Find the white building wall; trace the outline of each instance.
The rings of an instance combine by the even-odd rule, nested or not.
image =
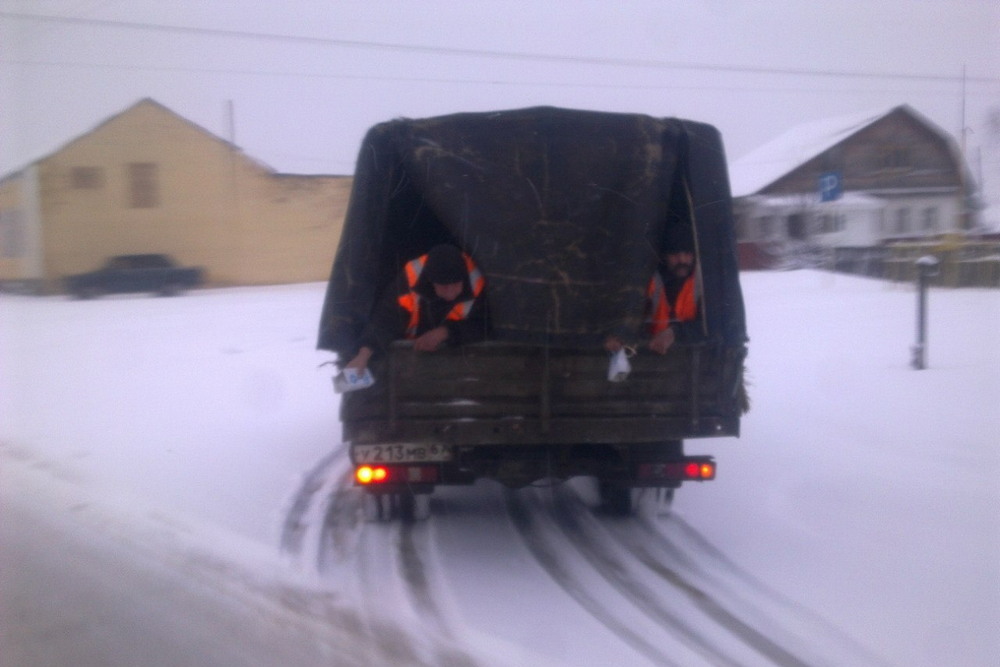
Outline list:
[[[858,247],[876,245],[880,239],[880,231],[882,215],[881,209],[865,208],[848,208],[839,210],[834,210],[829,213],[819,213],[818,223],[811,238],[817,243],[827,247]],[[828,216],[837,220],[833,229],[824,218]]]
[[[815,197],[761,197],[743,210],[740,233],[740,241],[780,243],[791,240],[792,218],[802,218],[808,241],[827,247],[856,247],[877,245],[883,241],[903,237],[932,236],[961,230],[961,211],[959,203],[953,195],[895,196],[880,197],[852,192],[833,202],[818,202]]]
[[[931,196],[911,197],[894,197],[887,201],[884,222],[881,231],[881,238],[893,238],[940,234],[961,230],[961,212],[959,203],[954,196]]]

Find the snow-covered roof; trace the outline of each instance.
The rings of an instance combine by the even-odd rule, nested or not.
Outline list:
[[[814,121],[795,126],[783,134],[729,164],[730,181],[733,195],[738,197],[753,194],[812,158],[889,114],[893,110],[879,110]]]

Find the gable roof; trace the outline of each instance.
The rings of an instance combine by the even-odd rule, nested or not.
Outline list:
[[[865,112],[814,121],[795,126],[773,140],[730,163],[729,168],[732,193],[735,198],[754,194],[813,158],[896,112],[903,112],[953,145],[949,134],[905,104],[886,110]]]
[[[23,172],[26,168],[44,161],[56,155],[70,147],[77,142],[97,132],[119,118],[126,115],[143,106],[151,106],[162,112],[172,116],[186,125],[210,139],[221,143],[228,149],[239,154],[243,158],[270,172],[275,172],[272,168],[256,159],[249,157],[236,145],[220,137],[191,121],[151,98],[143,98],[121,111],[101,121],[89,130],[67,141],[48,153],[34,160],[21,168],[0,176],[1,183]]]
[[[729,170],[733,196],[738,197],[754,194],[807,161],[829,149],[889,114],[891,111],[871,111],[809,122],[796,126],[740,158],[730,163]]]

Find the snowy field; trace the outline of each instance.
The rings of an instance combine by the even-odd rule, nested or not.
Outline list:
[[[199,291],[175,298],[122,297],[88,301],[0,295],[0,665],[535,665],[807,665],[996,666],[1000,640],[1000,290],[931,290],[928,370],[908,367],[915,322],[914,288],[851,277],[803,271],[743,274],[751,340],[748,364],[752,405],[740,438],[690,442],[687,451],[717,456],[718,480],[680,489],[670,515],[647,506],[639,517],[619,521],[590,512],[594,494],[585,482],[513,493],[488,483],[436,493],[430,519],[412,525],[364,523],[341,443],[328,354],[313,349],[323,285]]]

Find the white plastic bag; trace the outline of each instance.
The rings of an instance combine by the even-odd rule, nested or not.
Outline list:
[[[367,388],[373,385],[375,381],[370,371],[366,368],[361,371],[350,368],[346,368],[333,378],[335,392],[341,393],[363,389]]]
[[[625,348],[623,347],[611,355],[608,371],[608,380],[611,382],[622,382],[626,380],[631,371],[631,366]]]

